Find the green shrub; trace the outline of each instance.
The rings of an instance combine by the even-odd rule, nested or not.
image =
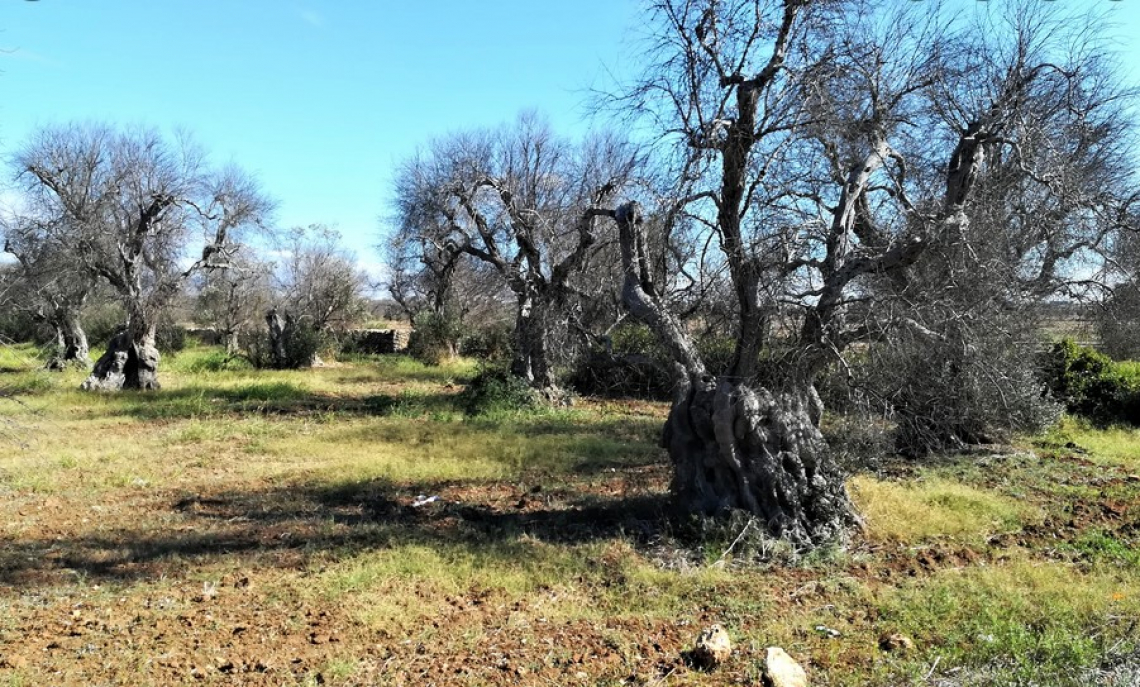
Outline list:
[[[567,377],[566,383],[579,394],[615,398],[637,398],[659,400],[669,400],[672,396],[674,382],[662,361],[643,354],[631,353],[614,354],[603,350],[594,350],[580,358]]]
[[[473,416],[503,412],[514,412],[535,409],[539,404],[539,400],[535,391],[529,387],[524,380],[512,374],[505,367],[485,367],[456,397],[456,401],[466,415]]]
[[[1080,346],[1070,340],[1063,340],[1053,346],[1041,359],[1041,372],[1051,395],[1064,404],[1069,412],[1103,425],[1118,423],[1140,425],[1140,377],[1134,374],[1135,366],[1115,363],[1109,357],[1090,348]]]
[[[507,324],[496,324],[481,328],[459,339],[458,350],[461,356],[474,358],[492,363],[497,363],[509,360],[513,350],[513,328]]]
[[[727,374],[735,356],[736,346],[736,338],[725,336],[706,336],[696,341],[696,347],[710,374],[717,375]]]
[[[186,329],[182,326],[169,321],[161,321],[156,329],[155,344],[158,349],[163,355],[172,356],[185,349],[187,342],[187,338]]]
[[[407,353],[414,358],[428,365],[438,365],[445,361],[455,357],[462,332],[462,324],[458,317],[446,312],[440,313],[425,311],[417,315],[413,320],[414,329],[409,338]]]
[[[318,355],[328,347],[329,340],[327,335],[307,323],[301,322],[286,327],[283,332],[285,357],[281,360],[276,356],[266,330],[248,332],[241,337],[240,345],[249,361],[256,369],[299,369],[309,367],[318,359]]]
[[[0,342],[32,343],[45,346],[54,345],[54,334],[51,328],[33,318],[25,311],[7,308],[2,308],[0,312]]]
[[[646,324],[629,321],[625,321],[614,329],[610,336],[612,352],[619,355],[630,354],[637,354],[652,357],[664,357],[665,353],[655,335]]]
[[[251,365],[248,360],[228,354],[222,349],[218,347],[212,347],[205,350],[195,350],[178,357],[174,364],[174,369],[187,373],[195,373],[229,371],[250,369]]]
[[[656,337],[646,325],[634,322],[624,322],[613,330],[606,345],[597,347],[579,358],[567,376],[566,383],[578,393],[595,396],[618,398],[639,398],[665,400],[671,398],[674,386],[671,370],[671,363]]]
[[[122,328],[126,320],[126,314],[120,303],[116,301],[102,301],[94,304],[86,309],[82,318],[82,322],[91,346],[105,347],[110,341]]]

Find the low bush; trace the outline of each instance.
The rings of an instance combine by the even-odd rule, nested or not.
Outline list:
[[[822,379],[817,389],[829,412],[882,419],[873,432],[852,442],[851,453],[853,458],[880,443],[879,427],[893,426],[894,449],[901,454],[916,458],[932,453],[961,450],[964,446],[1007,441],[1015,434],[1040,432],[1057,420],[1061,408],[1048,395],[1034,365],[1032,349],[1018,344],[1012,335],[994,329],[968,345],[962,343],[963,337],[950,330],[944,340],[901,329],[888,341],[878,342],[852,351],[844,363]]]
[[[175,323],[161,320],[156,330],[155,341],[155,345],[161,353],[168,356],[172,356],[185,349],[187,344],[187,333],[185,328]]]
[[[409,337],[407,353],[414,358],[428,365],[437,365],[456,356],[462,331],[462,324],[459,318],[447,313],[423,311],[414,318],[414,329]]]
[[[126,320],[126,314],[120,303],[113,301],[95,303],[86,309],[82,318],[82,323],[91,346],[105,347],[110,341],[122,328]]]
[[[297,323],[285,328],[282,333],[284,357],[279,356],[274,350],[267,331],[263,330],[252,331],[244,334],[239,338],[240,346],[250,363],[257,369],[298,369],[310,367],[319,359],[319,354],[327,348],[329,341],[325,334],[306,323]]]
[[[456,397],[456,402],[466,415],[473,416],[495,413],[525,411],[538,407],[539,401],[537,393],[527,385],[524,380],[512,374],[505,367],[493,366],[482,369]]]
[[[458,351],[460,355],[494,363],[498,363],[509,360],[512,354],[513,346],[513,328],[508,324],[496,324],[480,328],[460,338],[458,344]]]
[[[674,384],[671,372],[671,364],[655,336],[645,324],[625,322],[613,330],[608,340],[580,357],[567,375],[566,383],[578,393],[611,398],[642,398],[664,400],[671,398]]]
[[[1066,406],[1067,411],[1101,425],[1120,423],[1140,425],[1140,369],[1135,365],[1115,362],[1107,356],[1090,348],[1080,346],[1069,339],[1053,345],[1041,360],[1041,373],[1051,395]]]
[[[583,356],[569,373],[566,383],[579,394],[615,398],[638,398],[658,400],[667,400],[671,398],[674,384],[663,363],[648,356],[634,353],[616,354],[601,350],[594,350]]]

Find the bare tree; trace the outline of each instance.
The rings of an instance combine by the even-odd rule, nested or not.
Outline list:
[[[397,209],[402,225],[418,228],[428,248],[450,254],[462,253],[492,266],[508,286],[516,301],[512,373],[553,397],[557,391],[551,347],[555,330],[565,324],[569,301],[577,291],[572,279],[580,273],[597,241],[598,219],[610,212],[606,207],[629,178],[638,160],[634,150],[612,137],[597,136],[576,148],[553,134],[543,120],[532,114],[524,114],[514,126],[497,131],[462,134],[436,141],[428,152],[405,163],[397,179]]]
[[[196,300],[196,318],[199,323],[211,326],[215,329],[228,354],[232,356],[240,352],[240,336],[257,327],[272,300],[272,265],[245,257],[239,252],[234,255],[229,267],[221,270],[209,270],[200,274]]]
[[[464,261],[464,254],[453,244],[441,244],[436,241],[438,237],[446,233],[437,226],[425,230],[419,223],[428,219],[413,216],[409,214],[399,220],[396,230],[389,236],[384,245],[389,273],[384,285],[411,322],[424,309],[441,315],[455,309],[453,305],[457,274]]]
[[[2,228],[5,252],[13,256],[16,262],[12,275],[18,282],[20,288],[9,292],[4,300],[9,307],[26,312],[33,320],[51,328],[57,349],[46,366],[51,369],[61,369],[72,364],[90,366],[88,339],[81,323],[82,311],[95,286],[93,275],[81,268],[81,261],[69,245],[61,245],[53,240],[53,232],[45,228],[61,218],[41,215],[32,210],[4,220]]]
[[[233,166],[217,171],[207,168],[203,153],[183,135],[172,142],[153,130],[137,129],[118,130],[101,125],[71,125],[41,129],[15,157],[25,194],[52,211],[61,220],[47,228],[57,243],[73,247],[84,268],[107,282],[117,293],[127,313],[127,321],[83,385],[84,390],[158,389],[157,369],[160,360],[154,337],[159,317],[193,274],[205,269],[223,269],[229,265],[233,233],[261,222],[272,206],[252,178]],[[203,246],[191,255],[191,240],[200,235]]]
[[[991,253],[1020,288],[1005,295],[1012,302],[1057,290],[1074,259],[1097,248],[1120,223],[1123,146],[1120,91],[1088,31],[1072,30],[1040,7],[1026,3],[988,28],[952,23],[928,6],[798,0],[662,0],[652,5],[658,32],[646,74],[621,103],[660,122],[672,147],[676,187],[672,212],[705,223],[719,248],[735,294],[736,351],[726,375],[710,376],[690,334],[667,305],[664,286],[648,278],[639,203],[625,204],[615,214],[621,233],[625,274],[624,300],[635,315],[652,326],[682,370],[683,386],[666,426],[664,441],[675,465],[674,490],[684,508],[706,514],[739,508],[760,515],[774,534],[808,545],[836,537],[857,520],[818,426],[823,408],[814,384],[856,342],[873,341],[902,326],[936,343],[947,335],[913,318],[898,303],[948,286],[918,264],[935,246],[971,253],[997,230],[994,214],[1022,220],[1002,235],[1003,250]]]
[[[282,257],[276,269],[280,301],[277,305],[298,320],[320,332],[340,331],[350,327],[368,310],[364,293],[368,280],[357,266],[354,257],[342,246],[340,234],[324,225],[312,225],[307,228],[293,228],[282,250]]]

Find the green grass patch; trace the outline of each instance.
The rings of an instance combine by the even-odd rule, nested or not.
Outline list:
[[[971,543],[980,543],[994,533],[1020,528],[1026,520],[1035,519],[1036,510],[1010,498],[937,477],[928,477],[919,482],[886,482],[859,475],[850,482],[851,493],[873,539],[897,542],[919,543],[939,538],[949,538]]]

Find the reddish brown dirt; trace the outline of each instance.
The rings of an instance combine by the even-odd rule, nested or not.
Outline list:
[[[537,685],[612,684],[643,685],[686,684],[689,671],[681,655],[704,625],[724,620],[716,606],[675,620],[617,617],[588,620],[549,620],[542,615],[542,593],[521,599],[477,587],[455,595],[411,586],[429,612],[416,628],[364,625],[357,612],[308,588],[323,563],[376,545],[364,524],[381,522],[403,528],[426,541],[455,542],[468,529],[521,528],[554,543],[618,536],[639,538],[638,527],[657,519],[668,475],[665,466],[647,466],[591,476],[550,488],[505,484],[407,485],[397,493],[378,483],[336,491],[301,485],[248,484],[195,492],[127,491],[103,497],[97,502],[20,493],[0,505],[0,515],[22,526],[0,549],[0,677],[40,685],[150,684]],[[1128,477],[1092,467],[1084,478],[1103,480],[1103,498],[1070,505],[1039,528],[999,537],[981,551],[953,543],[933,544],[917,552],[856,541],[857,561],[842,572],[871,584],[893,585],[899,578],[997,561],[1008,546],[1033,547],[1046,538],[1070,540],[1091,528],[1135,528],[1138,512],[1112,488],[1130,484]],[[775,608],[814,608],[828,602],[815,571],[795,568],[771,572],[767,579]],[[705,684],[754,684],[764,647],[744,645]],[[814,654],[814,669],[869,667],[867,648],[852,643]],[[874,609],[853,609],[845,621],[874,628]],[[409,495],[423,491],[441,496],[443,503],[415,509]],[[799,629],[802,642],[827,642]],[[752,621],[744,617],[734,629],[744,632]]]

